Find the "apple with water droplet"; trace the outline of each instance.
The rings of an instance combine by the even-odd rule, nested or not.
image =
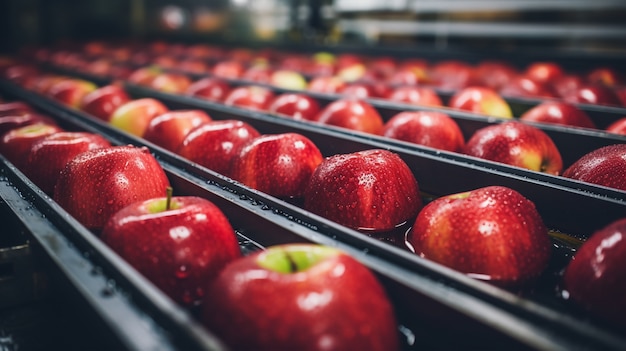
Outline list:
[[[563,276],[563,288],[571,300],[593,313],[619,325],[623,331],[626,327],[626,285],[624,281],[626,262],[626,217],[615,221],[596,231],[583,243],[567,266]]]
[[[398,350],[399,342],[395,313],[383,287],[369,269],[351,256],[335,248],[310,244],[289,244],[271,247],[264,251],[237,260],[228,265],[208,287],[204,300],[201,319],[204,325],[234,350],[359,350],[363,351],[388,350]]]
[[[66,211],[87,228],[98,234],[106,222],[113,214],[131,203],[161,196],[166,193],[169,181],[162,167],[147,148],[130,146],[114,146],[106,148],[97,149],[80,153],[67,163],[61,172],[54,189],[53,199]]]
[[[468,155],[527,169],[534,171],[557,175],[562,171],[563,164],[560,152],[550,137],[542,130],[530,125],[515,121],[510,121],[492,125],[477,130],[467,142],[463,153]]]
[[[406,103],[415,105],[438,106],[443,106],[442,100],[433,88],[421,86],[403,86],[396,88],[387,95],[385,99],[395,102]]]
[[[499,93],[492,89],[485,87],[481,87],[472,86],[463,89],[455,93],[450,99],[448,106],[452,108],[468,111],[475,113],[496,117],[505,118],[512,118],[513,115],[510,107],[506,101],[501,97]]]
[[[58,132],[47,136],[35,142],[32,146],[28,155],[27,160],[23,168],[25,175],[47,194],[53,195],[55,185],[61,171],[69,161],[79,154],[86,151],[111,146],[110,142],[100,135],[92,133],[82,132]]]
[[[529,200],[515,190],[500,186],[491,186],[462,193],[445,196],[434,200],[424,207],[417,217],[407,239],[416,254],[422,257],[439,263],[479,279],[507,286],[524,284],[540,276],[547,266],[551,253],[551,244],[546,227],[533,202]]]
[[[230,176],[230,169],[232,160],[237,156],[241,147],[251,140],[261,135],[255,128],[245,122],[237,120],[220,120],[201,124],[190,131],[180,144],[176,153],[189,160],[223,175]]]
[[[520,120],[534,122],[555,124],[567,126],[572,126],[586,128],[595,128],[595,124],[584,111],[573,105],[562,101],[546,101],[530,109],[520,116]]]
[[[114,111],[109,120],[109,123],[113,126],[136,136],[142,137],[149,124],[152,119],[170,110],[160,101],[152,98],[142,98],[140,99],[132,100],[120,106]]]
[[[445,113],[433,111],[405,111],[394,115],[390,120],[385,123],[382,135],[386,137],[392,138],[447,151],[457,152],[461,152],[465,144],[464,136],[455,120]]]
[[[130,101],[131,99],[124,89],[120,86],[115,84],[104,86],[97,89],[84,96],[81,102],[81,110],[100,119],[108,122],[114,111],[120,106]]]
[[[320,110],[320,106],[316,99],[308,95],[299,93],[285,93],[276,97],[271,103],[268,109],[269,112],[275,113],[293,118],[299,120],[314,120],[317,116]]]
[[[568,178],[599,185],[622,190],[626,190],[626,144],[616,144],[599,148],[584,155],[571,165],[563,172],[563,176]]]
[[[97,87],[94,83],[80,79],[65,79],[58,82],[51,86],[48,91],[48,95],[54,99],[64,104],[74,108],[80,108],[82,99],[88,94],[97,89]]]
[[[275,96],[274,92],[267,88],[260,86],[242,86],[232,89],[224,100],[224,104],[234,106],[242,107],[255,110],[266,111],[273,100]]]
[[[282,198],[298,198],[302,196],[312,174],[322,161],[323,157],[320,151],[314,143],[303,135],[295,133],[285,133],[283,134],[268,134],[260,136],[249,141],[242,147],[231,163],[230,176],[234,179],[250,187],[261,191],[270,195]]]
[[[47,122],[38,122],[33,124],[28,125],[13,129],[3,134],[0,140],[0,153],[5,157],[19,169],[22,170],[27,160],[28,155],[34,143],[43,138],[49,135],[63,131],[63,129],[56,125],[45,123]]]
[[[201,302],[207,285],[227,264],[240,257],[241,253],[235,233],[228,220],[219,208],[209,200],[191,196],[175,196],[170,198],[163,196],[132,203],[116,212],[106,223],[100,237],[106,244],[149,280],[175,301],[185,306],[191,307]]]
[[[12,115],[5,115],[7,116],[0,115],[0,136],[11,130],[22,127],[38,123],[42,123],[46,124],[55,125],[56,123],[55,121],[47,116],[43,115],[33,112],[23,113]]]
[[[314,172],[304,194],[304,209],[348,227],[367,232],[380,232],[389,231],[409,221],[413,221],[422,206],[418,184],[412,172],[407,165],[397,154],[381,149],[373,149],[347,154],[339,154],[325,158]]]
[[[201,110],[176,110],[167,112],[156,117],[151,120],[143,135],[143,138],[168,150],[175,152],[191,130],[202,124],[212,121],[211,117],[205,112]]]
[[[230,84],[223,79],[215,77],[208,77],[200,79],[194,82],[189,86],[185,92],[185,94],[213,101],[222,102],[227,96],[231,89]]]
[[[320,112],[315,121],[320,123],[349,129],[362,132],[374,134],[381,134],[384,123],[381,116],[374,107],[364,100],[352,98],[344,98],[330,103]]]

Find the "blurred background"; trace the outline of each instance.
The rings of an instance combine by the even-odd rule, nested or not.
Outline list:
[[[54,0],[0,0],[1,52],[12,52],[26,45],[48,45],[66,42],[94,40],[173,40],[195,42],[216,42],[259,45],[294,43],[312,43],[324,45],[347,44],[443,50],[545,50],[626,53],[626,1],[622,0],[292,0]]]

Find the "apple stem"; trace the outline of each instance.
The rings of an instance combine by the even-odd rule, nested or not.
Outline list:
[[[288,259],[290,266],[290,271],[293,272],[299,271],[296,263],[292,257],[288,252],[285,252],[286,258]]]
[[[170,210],[171,206],[171,200],[173,193],[173,188],[170,186],[169,185],[166,189],[166,210]]]

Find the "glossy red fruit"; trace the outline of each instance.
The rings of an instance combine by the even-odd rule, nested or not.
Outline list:
[[[285,93],[278,96],[273,100],[268,109],[269,112],[275,113],[293,118],[299,120],[314,120],[320,111],[320,106],[317,100],[305,94],[297,93]]]
[[[565,73],[561,66],[554,62],[533,62],[528,66],[524,72],[524,75],[530,78],[535,81],[542,83],[548,83],[563,75]]]
[[[569,178],[599,185],[605,186],[622,190],[626,190],[626,144],[617,144],[603,147],[590,152],[584,155],[563,172],[563,176]]]
[[[368,103],[362,100],[351,98],[344,98],[333,102],[328,105],[321,111],[316,119],[317,122],[363,132],[374,134],[382,133],[383,121],[377,110]]]
[[[618,134],[626,135],[626,117],[623,117],[610,124],[606,129],[607,132]]]
[[[517,97],[534,98],[554,98],[558,97],[557,93],[553,91],[552,87],[547,83],[537,81],[525,76],[518,76],[513,78],[506,84],[500,88],[499,93],[503,96]]]
[[[312,92],[330,94],[336,94],[341,93],[346,86],[346,84],[343,80],[338,77],[334,76],[319,76],[312,79],[307,86],[307,90]]]
[[[48,95],[54,99],[64,104],[77,109],[81,107],[81,102],[86,95],[97,89],[97,86],[91,82],[78,79],[65,79],[58,82],[51,86],[48,91]]]
[[[178,148],[176,152],[189,160],[223,175],[230,176],[230,168],[233,158],[237,156],[241,147],[249,141],[259,136],[261,134],[250,125],[242,121],[234,120],[221,120],[202,124],[190,131]]]
[[[79,154],[86,151],[111,146],[110,142],[100,135],[91,133],[81,132],[57,132],[41,139],[34,143],[29,152],[26,163],[23,170],[26,176],[47,194],[53,195],[55,185],[61,171],[69,161]]]
[[[209,100],[214,101],[220,102],[224,100],[230,91],[232,87],[223,79],[212,77],[207,77],[196,81],[191,84],[186,90],[185,94]]]
[[[383,351],[399,349],[397,326],[393,309],[381,285],[367,267],[348,255],[333,248],[314,245],[291,244],[271,247],[266,250],[243,258],[228,265],[211,284],[204,299],[202,320],[209,330],[213,331],[233,350],[338,350]],[[229,323],[224,323],[224,316],[229,316]]]
[[[143,138],[168,150],[175,152],[191,130],[200,125],[212,121],[211,117],[205,112],[201,110],[177,110],[170,111],[155,117],[149,123],[143,135]]]
[[[455,93],[450,99],[448,103],[449,107],[495,117],[508,118],[512,118],[512,112],[507,102],[495,91],[489,88],[472,86],[465,88]]]
[[[374,149],[348,154],[340,154],[326,158],[318,167],[313,174],[304,195],[304,205],[305,209],[343,225],[358,230],[377,232],[388,231],[413,219],[422,207],[418,184],[410,169],[398,155],[385,150]]]
[[[18,128],[30,125],[37,123],[41,123],[53,125],[57,123],[54,120],[46,116],[40,114],[34,113],[28,113],[12,115],[0,116],[0,136],[9,131]]]
[[[441,197],[426,205],[419,214],[409,235],[408,240],[416,254],[482,280],[486,280],[503,285],[516,285],[536,278],[546,269],[551,253],[551,243],[547,230],[534,204],[519,193],[509,188],[498,186],[492,186],[457,194]]]
[[[83,225],[98,234],[106,222],[112,215],[124,207],[134,202],[161,196],[166,193],[169,182],[163,169],[148,149],[129,146],[115,146],[107,148],[86,151],[73,158],[63,169],[55,186],[53,198],[58,204]]]
[[[0,140],[0,153],[5,157],[19,169],[22,170],[27,160],[31,148],[35,142],[49,135],[63,131],[63,129],[57,126],[43,122],[39,122],[29,125],[13,129],[3,134]]]
[[[622,329],[626,328],[626,286],[623,280],[626,263],[626,218],[618,220],[595,232],[579,249],[566,268],[563,278],[564,294],[576,303],[595,314],[617,325]]]
[[[20,115],[28,113],[35,113],[34,109],[28,104],[22,101],[14,101],[10,102],[0,103],[0,116],[7,116]]]
[[[457,123],[445,113],[432,111],[406,111],[395,115],[389,121],[385,123],[382,134],[383,136],[405,141],[447,151],[461,152],[465,144],[464,137]]]
[[[527,169],[557,175],[561,172],[563,165],[560,153],[551,138],[542,130],[530,125],[514,121],[491,125],[478,130],[467,142],[464,152],[468,155]]]
[[[239,154],[233,159],[230,173],[232,178],[250,187],[276,197],[285,198],[298,198],[302,196],[311,176],[318,165],[322,162],[323,156],[315,144],[307,138],[299,134],[293,133],[266,135],[260,136],[246,143],[240,150]]]
[[[224,100],[224,104],[234,106],[243,107],[255,110],[266,111],[275,96],[274,92],[267,88],[260,86],[242,86],[232,89]]]
[[[148,86],[156,90],[168,93],[181,94],[188,89],[192,82],[190,78],[186,75],[177,73],[168,72],[164,72],[159,74],[151,80]]]
[[[228,263],[238,259],[241,255],[236,236],[228,220],[219,208],[206,199],[188,196],[171,198],[170,207],[166,207],[166,197],[159,197],[132,203],[118,211],[108,221],[101,232],[101,239],[130,264],[176,302],[189,307],[199,304],[204,296],[206,287]]]
[[[474,83],[480,85],[488,87],[497,91],[514,79],[519,74],[516,68],[508,63],[500,61],[496,61],[486,60],[487,61],[482,61],[474,68],[473,75],[473,79]]]
[[[596,128],[595,124],[586,113],[575,106],[565,102],[559,101],[546,101],[530,109],[520,116],[520,120],[534,122],[556,124],[560,125],[587,128]]]
[[[386,97],[390,101],[417,105],[436,106],[443,106],[442,100],[434,89],[429,87],[411,86],[402,86],[404,87],[399,87],[390,92]]]
[[[109,121],[112,114],[118,107],[130,101],[131,99],[124,89],[118,85],[108,85],[97,89],[84,96],[81,102],[81,110],[104,121]]]
[[[613,89],[609,87],[601,85],[584,85],[570,92],[571,93],[563,98],[570,103],[578,103],[599,105],[618,106],[622,106],[622,102],[619,97]]]

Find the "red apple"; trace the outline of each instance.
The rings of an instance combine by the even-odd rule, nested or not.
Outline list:
[[[626,190],[626,144],[616,144],[602,147],[585,154],[563,172],[563,176],[569,178],[595,184],[622,190]]]
[[[214,77],[207,77],[196,81],[191,84],[186,90],[185,94],[205,99],[219,102],[223,101],[231,90],[230,84],[223,79]]]
[[[553,98],[558,97],[547,82],[539,82],[525,76],[519,76],[512,79],[506,84],[500,88],[499,93],[504,96],[533,98]]]
[[[323,157],[320,151],[314,143],[302,135],[294,133],[284,133],[286,134],[263,135],[253,139],[246,143],[232,161],[230,173],[231,177],[249,187],[280,198],[298,198],[302,196],[312,174],[322,161]]]
[[[299,120],[315,120],[320,110],[320,106],[316,99],[312,98],[311,96],[299,93],[284,93],[274,98],[268,109],[269,112],[275,113],[293,118]]]
[[[564,97],[565,100],[572,103],[578,103],[599,105],[622,106],[622,103],[619,97],[612,88],[601,85],[584,85],[570,92],[570,94]]]
[[[607,132],[619,134],[626,135],[626,117],[623,117],[610,124],[606,129]]]
[[[231,79],[236,79],[241,78],[245,69],[242,63],[238,61],[233,60],[231,61],[221,61],[215,64],[212,70],[212,74],[217,77]]]
[[[276,70],[271,74],[269,84],[283,89],[298,90],[302,90],[306,89],[308,84],[306,79],[301,73],[291,70],[286,70]]]
[[[538,277],[546,269],[551,253],[551,244],[546,227],[534,204],[515,190],[500,186],[492,186],[442,197],[427,204],[418,215],[414,225],[408,236],[408,242],[419,256],[439,263],[482,280],[486,280],[503,285],[514,285],[521,284]]]
[[[213,331],[233,350],[358,350],[366,351],[383,350],[398,350],[399,344],[393,308],[383,288],[368,268],[350,256],[334,248],[308,244],[292,244],[272,247],[229,264],[209,286],[203,303],[202,320],[209,330]],[[224,323],[224,316],[228,316],[229,323]]]
[[[563,277],[564,294],[576,303],[595,314],[602,317],[611,322],[616,324],[623,330],[626,326],[626,286],[623,280],[625,274],[624,270],[626,266],[626,218],[612,222],[605,227],[598,230],[585,242],[584,242],[566,268]]]
[[[216,277],[225,266],[241,256],[240,250],[234,230],[221,210],[211,202],[203,198],[188,196],[170,198],[160,197],[132,203],[117,212],[108,220],[101,233],[101,239],[138,271],[175,301],[189,307],[199,304],[204,296],[207,284]]]
[[[402,68],[392,74],[387,80],[388,84],[392,86],[415,86],[419,85],[428,84],[432,82],[432,80],[427,71],[425,67],[408,67],[406,68]]]
[[[312,79],[308,84],[306,89],[312,92],[322,93],[329,94],[334,94],[341,93],[347,84],[344,81],[338,77],[334,76],[319,76]]]
[[[524,72],[524,75],[533,80],[540,83],[548,83],[561,76],[565,73],[558,63],[551,62],[533,62],[528,66]]]
[[[402,86],[394,89],[386,98],[390,101],[417,105],[436,106],[443,106],[442,100],[433,88],[420,86]]]
[[[43,95],[49,95],[49,91],[51,87],[55,84],[64,80],[71,79],[71,78],[66,76],[54,74],[45,74],[36,78],[34,84],[33,82],[32,90]]]
[[[233,158],[237,156],[241,147],[250,140],[254,139],[260,135],[258,131],[248,124],[242,121],[234,120],[222,120],[220,121],[214,121],[202,124],[190,131],[179,146],[176,152],[181,156],[189,160],[223,175],[230,176],[230,166]]]
[[[244,71],[241,77],[242,80],[246,80],[252,82],[264,84],[270,84],[271,78],[273,71],[269,66],[265,65],[255,65],[250,67]]]
[[[586,77],[588,82],[592,84],[599,84],[611,87],[619,86],[624,84],[624,80],[622,75],[614,69],[607,67],[597,67],[589,72]]]
[[[127,80],[132,83],[139,85],[148,86],[152,80],[156,78],[163,71],[159,68],[154,66],[145,67],[139,68],[134,71],[128,76]]]
[[[33,108],[28,104],[22,101],[14,101],[8,102],[0,103],[0,116],[11,116],[27,114],[35,112]]]
[[[26,162],[32,146],[37,141],[49,135],[63,131],[60,127],[44,122],[38,122],[33,124],[13,129],[3,134],[0,140],[0,153],[5,157],[19,169],[22,170]]]
[[[115,84],[104,86],[97,89],[84,96],[81,102],[81,109],[85,112],[100,119],[108,122],[114,111],[120,106],[130,101],[131,100],[129,96],[123,88]]]
[[[268,109],[269,105],[275,96],[274,92],[267,88],[260,86],[241,86],[233,89],[224,100],[224,104],[233,106],[244,107],[249,109],[265,111]]]
[[[48,95],[54,99],[73,108],[80,108],[82,99],[88,94],[97,89],[97,87],[94,83],[79,79],[65,79],[51,86],[48,91]]]
[[[565,102],[557,101],[546,101],[532,108],[524,113],[519,120],[554,124],[587,128],[596,128],[594,123],[585,112],[574,106]]]
[[[11,130],[30,125],[37,123],[41,123],[53,125],[57,123],[50,118],[46,116],[35,113],[25,113],[27,114],[12,115],[0,116],[0,136]]]
[[[473,72],[473,68],[468,63],[457,60],[446,60],[433,64],[430,68],[429,75],[436,86],[442,89],[451,90],[459,90],[468,87],[471,82]]]
[[[408,111],[398,113],[385,123],[382,135],[388,137],[438,149],[456,152],[462,152],[465,143],[464,137],[457,123],[445,113],[433,111]]]
[[[560,152],[550,137],[540,129],[530,125],[515,121],[511,121],[488,126],[477,130],[467,142],[464,152],[468,155],[527,169],[540,172],[557,175],[561,172],[563,166]]]
[[[92,150],[81,153],[68,162],[61,172],[54,189],[53,199],[66,211],[87,228],[97,233],[101,230],[109,218],[114,214],[131,203],[162,196],[169,186],[169,182],[163,169],[147,148],[141,148],[130,146],[114,146],[112,147]]]
[[[449,107],[495,117],[508,118],[512,118],[512,112],[507,102],[495,91],[491,89],[483,87],[468,87],[459,91],[453,95],[448,103]]]
[[[506,85],[518,75],[517,69],[508,63],[504,62],[487,60],[488,61],[482,61],[477,65],[475,67],[473,73],[473,82],[478,85],[487,87],[497,91]]]
[[[109,120],[111,125],[129,133],[140,137],[142,136],[153,118],[169,111],[169,110],[164,104],[157,100],[152,98],[140,98],[142,99],[132,100],[120,106],[114,111]]]
[[[202,73],[206,73],[210,71],[208,64],[204,60],[191,58],[181,60],[178,64],[176,68],[181,71],[186,72],[201,74]]]
[[[211,117],[205,112],[201,110],[175,110],[159,115],[151,120],[143,135],[143,138],[170,151],[175,152],[191,130],[200,125],[212,121]]]
[[[164,72],[159,74],[153,79],[149,82],[148,86],[156,90],[168,93],[181,94],[186,91],[192,82],[190,78],[186,75],[177,73],[168,72]]]
[[[557,96],[563,98],[567,96],[573,94],[571,93],[585,84],[580,75],[574,74],[566,74],[556,78],[556,79],[550,82],[550,86]]]
[[[58,132],[47,136],[33,143],[22,171],[42,190],[49,195],[53,195],[55,185],[61,171],[70,160],[80,153],[90,150],[112,146],[107,139],[97,134],[82,132]]]
[[[328,105],[321,111],[316,119],[317,122],[363,132],[375,134],[382,133],[383,121],[377,110],[368,103],[362,100],[351,98],[344,98],[333,102]]]
[[[374,232],[382,232],[387,231],[414,219],[422,205],[417,181],[408,166],[398,155],[388,151],[375,149],[346,154],[339,154],[326,158],[316,169],[304,194],[304,205],[305,209],[343,225],[355,229]]]
[[[379,98],[378,92],[375,87],[372,83],[361,81],[356,82],[348,83],[341,93],[342,95],[358,99]]]

